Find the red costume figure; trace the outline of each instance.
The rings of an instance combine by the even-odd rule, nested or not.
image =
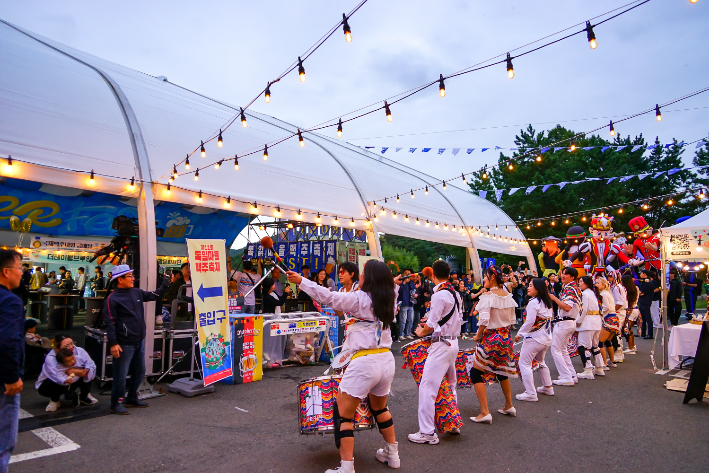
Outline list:
[[[633,244],[633,256],[640,256],[637,261],[639,265],[645,261],[644,269],[649,270],[652,265],[656,270],[660,270],[660,255],[659,251],[660,245],[659,233],[653,234],[653,229],[649,226],[644,217],[639,216],[632,219],[628,224],[636,237],[636,239]]]
[[[611,273],[616,270],[609,264],[617,257],[623,264],[636,264],[637,260],[631,259],[625,255],[621,248],[610,241],[610,238],[614,236],[612,225],[614,218],[602,213],[602,214],[592,216],[591,224],[589,230],[592,237],[591,241],[586,241],[580,245],[577,253],[570,258],[572,261],[577,259],[585,253],[591,255],[592,263],[590,268],[584,267],[595,277],[598,275],[604,275],[608,272]]]

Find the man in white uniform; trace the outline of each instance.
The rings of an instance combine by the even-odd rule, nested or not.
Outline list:
[[[462,321],[462,301],[449,281],[450,267],[446,261],[438,260],[432,266],[435,286],[432,294],[430,310],[427,316],[427,320],[416,329],[417,336],[423,337],[432,333],[432,343],[429,349],[419,388],[419,403],[418,410],[419,432],[408,435],[409,440],[415,443],[426,443],[434,445],[440,442],[435,430],[435,401],[440,388],[443,377],[446,375],[455,399],[457,378],[455,363],[458,352],[458,338]],[[459,433],[457,428],[453,433]]]
[[[558,315],[554,322],[551,352],[560,377],[552,382],[557,385],[572,386],[578,382],[576,371],[573,366],[567,347],[569,341],[576,329],[576,319],[579,315],[581,306],[581,294],[577,286],[576,279],[578,275],[577,269],[572,267],[565,267],[560,274],[560,279],[563,287],[559,298],[550,292],[550,297],[558,306]]]

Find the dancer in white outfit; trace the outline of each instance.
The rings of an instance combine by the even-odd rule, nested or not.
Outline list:
[[[619,320],[616,311],[616,306],[613,294],[612,294],[608,280],[601,276],[598,276],[595,281],[595,287],[597,288],[601,301],[602,328],[599,341],[599,348],[601,352],[604,363],[604,370],[617,367],[615,360],[612,338],[619,332]]]
[[[393,322],[398,287],[388,266],[376,260],[370,260],[364,266],[360,290],[346,293],[333,292],[327,287],[320,286],[292,271],[287,272],[289,282],[300,285],[300,290],[328,305],[335,310],[347,313],[359,320],[350,326],[346,343],[342,348],[354,354],[340,382],[337,400],[340,428],[335,434],[340,440],[339,450],[341,459],[341,467],[330,469],[325,473],[354,473],[354,450],[353,419],[357,407],[363,398],[367,397],[381,433],[386,443],[385,447],[377,450],[376,458],[394,468],[399,468],[400,464],[392,417],[387,406],[387,400],[395,370],[394,356],[390,350],[392,343],[390,326]]]
[[[425,322],[420,324],[415,333],[419,338],[432,333],[432,342],[429,348],[419,387],[419,403],[418,410],[419,432],[408,435],[409,440],[415,443],[439,444],[439,439],[435,430],[435,400],[440,389],[443,377],[446,376],[455,399],[457,378],[455,362],[458,354],[458,338],[462,321],[462,299],[448,280],[450,273],[450,266],[446,261],[438,260],[432,266],[435,285],[431,299],[431,305]],[[457,428],[453,433],[459,433]]]
[[[576,330],[576,320],[580,311],[582,297],[576,282],[578,271],[573,267],[565,267],[560,274],[560,278],[563,288],[558,299],[554,294],[550,294],[550,298],[558,305],[558,316],[553,322],[553,330],[551,350],[556,367],[559,374],[559,379],[553,381],[554,384],[564,386],[573,386],[578,382],[577,375],[572,363],[568,350],[568,345],[570,338]]]
[[[615,349],[614,358],[617,363],[624,363],[623,344],[623,331],[626,320],[628,305],[626,288],[623,286],[619,272],[614,272],[611,284],[611,290],[614,301],[616,312],[619,322],[619,333],[611,339]]]
[[[538,401],[537,392],[552,396],[554,392],[550,372],[545,362],[545,355],[552,342],[551,325],[553,316],[552,303],[544,279],[536,278],[530,282],[526,292],[531,298],[526,307],[525,321],[515,337],[516,342],[522,338],[524,339],[519,358],[519,368],[525,389],[524,393],[516,395],[516,399],[523,401]],[[540,373],[543,385],[535,390],[532,364],[534,358],[540,363]]]
[[[604,376],[603,362],[599,348],[599,338],[602,327],[602,319],[598,299],[593,289],[594,287],[593,279],[589,276],[582,276],[579,281],[579,287],[582,292],[582,309],[580,315],[576,321],[578,333],[579,343],[578,351],[584,367],[584,372],[576,374],[578,378],[589,379],[593,380],[595,375]],[[591,361],[587,358],[591,355]]]

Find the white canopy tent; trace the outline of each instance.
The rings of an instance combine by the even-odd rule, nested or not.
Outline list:
[[[695,262],[699,264],[708,264],[709,253],[710,209],[706,210],[676,225],[660,229],[661,249],[661,274],[666,275],[668,263],[672,261]],[[663,317],[664,335],[663,370],[668,370],[668,355],[669,335],[667,315],[667,303],[666,276],[661,278],[662,283],[661,300],[661,310]]]
[[[240,159],[238,172],[233,165],[235,154],[242,155],[291,134],[302,127],[247,110],[248,128],[241,127],[239,121],[223,133],[224,147],[218,148],[214,140],[206,145],[208,158],[201,158],[198,153],[191,157],[191,170],[224,159],[224,165],[218,170],[211,167],[201,170],[199,181],[193,179],[194,174],[179,176],[168,194],[166,186],[172,169],[206,137],[210,137],[240,110],[236,107],[192,92],[172,83],[84,53],[0,20],[0,60],[3,64],[0,80],[0,158],[12,157],[15,165],[0,167],[0,175],[138,198],[141,267],[147,269],[141,283],[142,288],[155,287],[155,227],[145,223],[154,221],[154,204],[162,200],[219,209],[225,208],[227,196],[231,198],[231,211],[274,216],[278,208],[283,218],[296,219],[315,223],[320,214],[323,224],[333,224],[337,215],[342,226],[366,231],[372,255],[380,255],[378,232],[467,247],[477,277],[481,271],[477,250],[481,249],[526,257],[531,268],[536,264],[525,237],[512,220],[495,205],[450,182],[446,190],[431,185],[442,181],[337,139],[314,133],[304,134],[306,145],[302,149],[294,138],[270,148],[268,161],[264,161],[260,152]],[[374,219],[373,201],[402,192],[399,204],[392,199],[386,205],[392,212]],[[429,185],[429,195],[419,192],[413,200],[408,190]],[[137,181],[134,189],[127,186],[132,177]],[[94,180],[88,179],[92,169],[97,174]]]

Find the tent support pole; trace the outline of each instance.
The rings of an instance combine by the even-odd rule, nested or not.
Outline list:
[[[483,278],[482,273],[482,269],[479,255],[477,249],[474,247],[467,248],[468,257],[467,264],[467,268],[471,268],[473,271],[474,281],[478,284],[482,284],[482,280]]]
[[[662,242],[660,247],[661,255],[661,305],[660,312],[663,325],[663,370],[669,370],[668,357],[669,333],[667,307],[667,281],[666,277],[667,263],[665,251],[665,246]]]
[[[382,253],[379,235],[373,225],[373,229],[369,229],[365,230],[366,234],[369,247],[370,256],[375,256],[382,259]]]

